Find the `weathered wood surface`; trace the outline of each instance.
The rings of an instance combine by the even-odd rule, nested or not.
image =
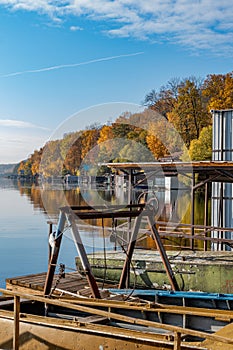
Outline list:
[[[19,276],[14,278],[10,278],[6,279],[6,288],[9,290],[19,290],[23,291],[27,290],[28,293],[36,293],[40,294],[43,293],[46,276],[46,272],[41,273],[23,276]],[[70,272],[65,274],[65,277],[60,279],[59,283],[57,283],[57,288],[64,290],[69,292],[76,293],[82,290],[87,286],[87,282],[85,278],[78,272]],[[59,274],[54,276],[53,284],[52,288],[54,288],[59,277]]]
[[[166,324],[163,324],[142,319],[120,315],[114,312],[97,309],[90,308],[86,306],[76,305],[71,302],[66,302],[59,300],[50,299],[42,297],[29,295],[17,292],[17,293],[10,291],[5,291],[1,289],[0,292],[12,295],[16,295],[23,298],[26,298],[49,304],[80,311],[90,313],[88,314],[105,317],[109,319],[114,319],[123,322],[129,323],[134,325],[150,327],[158,329],[161,329],[165,331],[172,332],[177,340],[173,344],[175,349],[180,350],[182,347],[180,343],[180,334],[187,334],[193,336],[195,336],[224,344],[225,348],[219,347],[219,349],[224,349],[230,344],[233,345],[233,340],[232,335],[228,337],[216,334],[210,334],[205,332],[192,330],[192,329],[183,328]],[[143,331],[143,333],[140,332],[140,334],[145,335]],[[206,349],[211,349],[210,347]],[[156,335],[153,336],[156,338]]]
[[[58,273],[54,278],[52,288],[52,295],[61,295],[63,294],[90,297],[92,293],[88,285],[86,278],[77,271],[73,272],[65,273],[65,277],[61,278],[57,284],[56,282],[59,277]],[[34,274],[9,278],[6,279],[6,289],[9,290],[38,295],[44,295],[44,286],[46,278],[46,272]],[[111,288],[117,287],[115,284],[105,284],[106,287]],[[102,287],[102,282],[98,283],[99,287]],[[56,287],[53,291],[53,289],[56,285]],[[121,296],[118,298],[122,298]]]

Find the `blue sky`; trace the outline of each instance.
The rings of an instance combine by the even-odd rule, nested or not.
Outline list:
[[[224,74],[233,70],[233,2],[224,0],[220,2],[215,0],[123,0],[114,1],[106,0],[18,0],[0,0],[0,163],[8,163],[17,162],[28,157],[36,149],[43,145],[60,125],[77,112],[81,130],[90,123],[79,111],[93,106],[115,102],[120,102],[140,105],[147,93],[154,89],[158,90],[171,79],[177,77],[183,78],[193,76],[205,78],[207,74]],[[107,117],[98,115],[96,122],[102,122],[115,117],[114,112]]]

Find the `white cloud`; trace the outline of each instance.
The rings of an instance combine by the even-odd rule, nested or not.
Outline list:
[[[5,163],[15,163],[25,159],[35,150],[43,146],[48,139],[50,135],[49,129],[27,122],[18,120],[6,119],[0,119],[0,164]]]
[[[39,129],[48,130],[48,129],[31,123],[23,121],[10,119],[0,119],[0,126],[2,127],[25,128],[30,128]]]
[[[42,136],[28,135],[23,135],[23,138],[20,134],[16,134],[12,135],[11,134],[7,135],[0,135],[0,164],[11,163],[16,163],[28,158],[32,154],[34,150],[38,149],[44,145],[47,139],[45,136],[41,135]]]
[[[72,31],[81,31],[84,29],[82,27],[76,26],[71,26],[70,29]]]
[[[126,37],[134,37],[140,39],[150,39],[163,42],[166,41],[182,45],[191,49],[205,49],[213,52],[231,55],[233,54],[233,22],[232,18],[233,6],[233,2],[228,0],[153,0],[74,0],[0,0],[0,4],[7,6],[14,10],[23,9],[29,11],[35,11],[48,14],[51,18],[59,20],[65,19],[67,16],[72,15],[77,17],[84,16],[91,20],[100,21],[104,20],[107,27],[109,28],[105,31],[110,35]],[[80,28],[74,24],[71,28]]]

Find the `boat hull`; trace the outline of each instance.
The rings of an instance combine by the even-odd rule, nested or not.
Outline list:
[[[76,323],[73,321],[61,320],[48,317],[29,315],[21,315],[20,324],[19,348],[25,350],[48,350],[46,349],[55,350],[91,350],[95,349],[99,350],[110,349],[121,350],[125,349],[130,350],[140,349],[143,350],[152,350],[159,349],[161,350],[174,349],[174,342],[169,340],[169,335],[165,334],[145,334],[142,332],[134,330],[121,329],[111,326]],[[14,321],[13,312],[0,311],[0,349],[12,350],[13,346],[13,333]],[[194,345],[181,345],[181,349],[191,350],[196,348]],[[202,347],[197,349],[203,349]]]

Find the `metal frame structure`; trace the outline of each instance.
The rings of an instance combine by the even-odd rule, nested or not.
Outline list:
[[[156,244],[173,290],[179,290],[179,287],[169,261],[154,221],[154,212],[152,207],[146,206],[142,203],[137,205],[117,206],[109,206],[108,208],[101,206],[97,207],[94,209],[88,206],[74,206],[61,208],[59,218],[57,230],[55,236],[55,243],[51,253],[44,289],[44,295],[49,296],[50,295],[61,243],[63,231],[67,222],[70,227],[75,244],[90,288],[94,298],[100,298],[100,293],[84,248],[81,237],[78,230],[77,219],[85,220],[86,219],[110,218],[114,219],[125,218],[134,218],[134,225],[126,256],[126,259],[122,271],[119,287],[122,288],[126,287],[126,281],[129,274],[129,268],[135,246],[136,241],[141,221],[143,217],[148,219],[149,224],[153,238]]]
[[[170,161],[163,162],[131,163],[105,163],[104,165],[109,167],[116,172],[122,172],[127,175],[128,179],[129,203],[132,203],[132,189],[144,181],[154,177],[169,177],[181,175],[191,178],[191,215],[190,220],[191,230],[190,249],[194,251],[195,208],[195,191],[199,188],[204,186],[205,190],[205,204],[204,227],[208,226],[209,217],[208,206],[208,195],[210,188],[209,186],[214,182],[227,183],[233,183],[233,161],[196,161],[192,162]],[[219,238],[218,240],[222,245],[221,240],[223,230],[220,229],[215,231],[219,232]],[[137,181],[137,175],[144,175],[144,179]],[[219,207],[219,214],[221,217],[222,213],[223,207]],[[207,250],[207,239],[204,243],[204,250]],[[223,192],[219,195],[223,198]]]

